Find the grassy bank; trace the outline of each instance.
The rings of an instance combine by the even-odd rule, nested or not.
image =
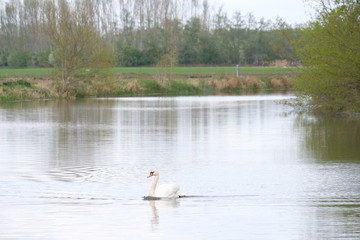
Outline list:
[[[14,79],[9,81],[3,82],[0,86],[0,102],[21,101],[27,100],[42,99],[46,99],[53,98],[56,96],[52,92],[51,87],[47,87],[36,84],[26,80],[21,79],[19,80]]]
[[[235,76],[236,71],[235,67],[177,67],[172,70],[173,74],[186,75],[195,75],[199,74],[204,75],[209,75],[234,74]],[[243,74],[291,74],[298,73],[300,69],[294,68],[265,67],[240,67],[240,75]],[[26,75],[24,76],[35,75],[50,75],[52,71],[52,68],[32,68],[16,69],[0,68],[0,76],[4,77],[19,76]],[[140,75],[144,74],[148,75],[157,74],[159,69],[155,67],[117,67],[112,69],[114,74],[129,74]]]
[[[114,80],[101,80],[90,82],[79,82],[74,93],[74,97],[85,97],[89,96],[104,97],[135,96],[164,95],[179,95],[202,94],[233,93],[247,91],[270,90],[288,90],[291,86],[290,78],[286,75],[278,75],[274,77],[264,76],[244,76],[239,78],[226,76],[205,78],[203,77],[180,77],[178,76],[171,80],[164,80],[155,74],[151,77],[145,78],[122,78],[121,76]],[[53,81],[45,78],[24,77],[17,77],[13,76],[12,78],[2,78],[0,81],[0,102],[13,101],[20,101],[38,99],[58,98]]]

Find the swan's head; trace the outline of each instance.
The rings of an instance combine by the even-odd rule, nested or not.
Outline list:
[[[158,171],[154,170],[155,171],[151,171],[147,177],[148,178],[154,176],[158,176],[159,175]]]

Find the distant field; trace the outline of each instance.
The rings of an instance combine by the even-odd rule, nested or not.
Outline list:
[[[30,68],[18,69],[14,69],[0,68],[0,75],[47,75],[51,74],[51,68]]]
[[[236,74],[236,67],[178,67],[174,69],[174,74]],[[247,74],[286,74],[295,73],[299,71],[295,68],[286,68],[264,67],[240,67],[240,73]],[[113,70],[115,74],[154,74],[158,73],[159,69],[152,67],[126,67],[122,68],[114,68]]]
[[[176,67],[174,70],[174,74],[235,74],[236,72],[235,67]],[[240,67],[240,74],[287,74],[296,73],[300,71],[295,68],[288,68],[266,67]],[[14,69],[0,68],[0,76],[23,75],[47,75],[51,74],[52,68],[34,68]],[[117,67],[112,69],[114,74],[155,74],[159,72],[159,69],[152,67]]]

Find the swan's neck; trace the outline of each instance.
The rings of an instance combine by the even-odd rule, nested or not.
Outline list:
[[[159,179],[159,175],[155,176],[155,177],[151,187],[149,194],[150,197],[155,197],[155,192],[157,184]]]

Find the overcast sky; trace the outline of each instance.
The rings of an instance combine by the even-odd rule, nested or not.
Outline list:
[[[310,20],[311,16],[314,12],[313,8],[310,6],[310,2],[314,2],[314,0],[209,0],[209,2],[214,4],[215,8],[223,6],[223,10],[227,12],[229,17],[231,17],[235,11],[240,11],[242,14],[253,13],[257,20],[261,19],[263,17],[267,20],[269,19],[273,21],[278,17],[282,18],[285,21],[290,24],[299,24],[304,23]],[[0,6],[5,2],[12,1],[10,0],[0,0]],[[200,5],[203,0],[199,0]]]
[[[311,19],[311,14],[313,11],[308,2],[304,2],[304,0],[215,0],[216,5],[223,5],[225,11],[229,12],[229,16],[232,16],[233,12],[238,11],[244,14],[251,12],[258,19],[262,18],[269,19],[273,21],[278,17],[282,18],[284,20],[288,23],[292,24],[299,23],[304,23]]]

